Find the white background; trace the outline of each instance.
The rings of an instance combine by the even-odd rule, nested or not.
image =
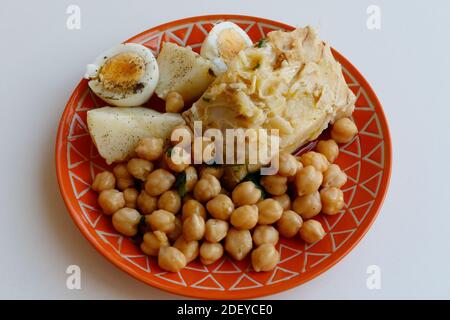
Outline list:
[[[54,148],[57,125],[67,99],[83,74],[85,65],[103,50],[157,24],[188,16],[217,13],[249,14],[282,21],[294,25],[312,24],[319,29],[320,34],[357,66],[373,87],[382,102],[389,122],[393,144],[393,173],[388,195],[378,218],[366,236],[352,252],[333,268],[305,285],[270,297],[278,299],[313,299],[450,298],[450,187],[450,133],[448,119],[450,115],[449,95],[450,1],[332,1],[238,0],[88,1],[82,0],[42,1],[2,1],[0,16],[0,111],[1,164],[0,169],[0,298],[61,298],[65,299],[92,298],[160,299],[177,297],[141,283],[118,269],[101,256],[82,236],[69,217],[59,193],[55,176]],[[82,272],[82,290],[66,290],[66,267],[71,264],[80,265]],[[366,28],[366,8],[374,3],[382,9],[381,31],[371,31]],[[373,264],[379,265],[382,272],[382,290],[368,290],[366,286],[366,268]],[[71,3],[81,7],[81,30],[69,31],[66,27],[66,8]]]

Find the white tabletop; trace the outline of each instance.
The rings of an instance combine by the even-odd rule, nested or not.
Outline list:
[[[160,299],[177,297],[146,285],[132,278],[109,263],[84,239],[70,218],[59,194],[55,173],[54,150],[57,125],[66,102],[83,73],[85,65],[103,50],[154,25],[189,16],[217,13],[230,13],[254,15],[281,21],[294,25],[310,24],[317,27],[321,35],[358,67],[377,93],[383,105],[389,122],[393,144],[393,172],[388,194],[378,218],[368,233],[356,248],[332,269],[304,285],[270,297],[275,299],[402,298],[450,298],[450,193],[450,142],[448,93],[450,89],[450,62],[448,50],[450,46],[450,1],[356,1],[219,0],[109,1],[68,0],[14,1],[2,1],[0,13],[0,52],[1,168],[0,193],[1,197],[0,244],[0,298],[50,298],[67,299],[90,298]],[[66,267],[77,264],[81,269],[81,290],[67,290],[66,285]],[[381,269],[381,290],[369,290],[366,285],[367,267],[375,264]],[[81,30],[67,30],[67,6],[77,4],[81,10]],[[367,7],[376,4],[381,11],[381,30],[367,29]]]

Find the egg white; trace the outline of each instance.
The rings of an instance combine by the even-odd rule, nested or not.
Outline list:
[[[155,58],[150,49],[142,45],[133,43],[124,43],[109,49],[97,57],[93,64],[87,65],[86,72],[84,77],[91,80],[87,83],[94,93],[103,100],[111,105],[121,107],[129,107],[142,105],[149,100],[153,93],[159,80],[159,69]],[[139,82],[144,86],[135,92],[125,92],[123,93],[113,92],[104,87],[98,79],[99,72],[104,63],[110,58],[125,52],[131,52],[136,54],[144,60],[145,70]]]
[[[208,59],[213,62],[215,69],[214,71],[217,76],[223,73],[227,70],[227,65],[225,61],[221,56],[219,50],[219,35],[223,30],[227,29],[231,29],[237,32],[241,37],[244,41],[248,48],[253,44],[247,33],[237,25],[231,22],[227,21],[219,23],[212,28],[208,35],[205,39],[202,45],[200,53],[203,57]]]

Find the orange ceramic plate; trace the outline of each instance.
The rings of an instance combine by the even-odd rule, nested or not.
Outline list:
[[[374,221],[386,194],[391,170],[391,143],[387,123],[380,103],[368,83],[352,64],[334,50],[335,58],[342,64],[346,81],[358,97],[353,117],[360,133],[349,143],[341,146],[337,162],[350,178],[343,188],[346,202],[343,212],[337,215],[319,218],[327,233],[323,240],[312,245],[307,245],[299,239],[281,239],[278,247],[282,258],[274,271],[259,273],[252,271],[248,260],[237,262],[225,257],[210,266],[204,266],[195,261],[178,273],[167,273],[159,268],[155,259],[144,255],[131,240],[118,234],[113,228],[109,218],[101,214],[96,202],[97,195],[90,188],[94,175],[108,167],[99,155],[89,136],[86,123],[86,110],[105,105],[88,90],[87,80],[81,80],[67,104],[60,122],[56,145],[56,157],[57,175],[62,195],[71,216],[83,234],[101,254],[117,266],[134,277],[148,284],[173,293],[200,298],[228,299],[249,298],[272,294],[295,287],[321,274],[342,259],[361,239]],[[282,29],[293,30],[291,26],[282,23],[256,17],[232,15],[214,15],[194,17],[170,22],[150,29],[126,41],[143,44],[157,54],[162,41],[171,41],[183,46],[190,46],[198,52],[202,42],[216,21],[230,20],[240,25],[255,42],[272,30]],[[153,98],[150,104],[158,105],[158,101]]]

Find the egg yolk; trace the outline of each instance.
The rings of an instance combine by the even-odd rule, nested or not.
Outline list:
[[[239,33],[233,29],[229,28],[223,30],[218,34],[218,38],[217,42],[220,56],[222,57],[227,64],[242,50],[246,48],[247,46],[245,41]]]
[[[124,52],[116,55],[110,58],[104,63],[99,72],[99,79],[105,89],[110,90],[115,92],[134,91],[141,85],[140,82],[145,70],[145,63],[144,59],[135,53],[131,52]]]

